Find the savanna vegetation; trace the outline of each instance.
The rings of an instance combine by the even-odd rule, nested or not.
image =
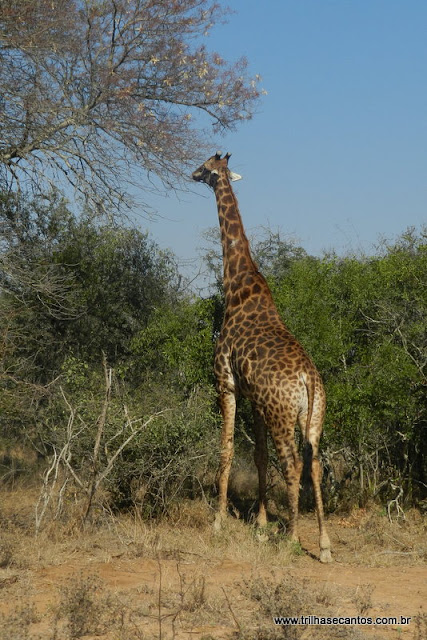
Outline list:
[[[172,255],[160,249],[147,235],[123,225],[105,225],[86,210],[77,219],[57,192],[33,200],[3,195],[0,212],[2,229],[0,302],[2,361],[0,375],[2,482],[13,483],[19,476],[42,473],[35,525],[39,529],[47,518],[74,518],[81,524],[92,514],[94,504],[115,511],[136,507],[146,518],[169,512],[184,498],[203,498],[212,504],[215,498],[215,475],[218,462],[219,420],[212,374],[213,344],[221,322],[223,301],[219,277],[208,297],[189,292]],[[267,232],[254,246],[255,255],[268,279],[278,306],[287,323],[312,355],[326,383],[328,408],[322,449],[326,500],[330,510],[376,500],[388,508],[391,519],[411,504],[422,506],[426,487],[426,312],[427,252],[424,231],[410,230],[392,243],[382,242],[374,256],[308,256],[304,250]],[[252,469],[250,410],[243,404],[239,413],[236,469]],[[251,509],[256,495],[237,495],[234,504]],[[206,256],[215,282],[219,259],[212,251]],[[67,514],[70,495],[78,496],[78,510]],[[273,454],[271,484],[277,484]],[[35,454],[30,465],[29,450]]]
[[[205,259],[214,283],[208,296],[189,290],[172,254],[125,222],[135,176],[146,176],[142,191],[183,188],[182,176],[211,142],[207,124],[215,131],[232,128],[251,117],[260,94],[259,77],[249,78],[245,59],[230,64],[205,46],[203,38],[227,13],[208,0],[68,0],[64,2],[0,0],[0,119],[3,134],[0,146],[0,431],[2,482],[12,484],[20,477],[34,477],[41,487],[34,520],[37,532],[49,518],[71,518],[83,526],[98,505],[113,511],[135,508],[147,518],[168,512],[185,497],[214,501],[219,421],[212,376],[213,349],[223,310],[219,261],[215,251],[207,251]],[[328,393],[328,411],[323,442],[324,484],[329,509],[375,499],[387,506],[390,518],[409,505],[425,505],[426,473],[426,287],[427,263],[425,230],[411,230],[393,242],[382,242],[374,256],[308,256],[304,250],[271,233],[261,233],[253,249],[287,324],[309,351],[322,374]],[[252,468],[252,441],[249,410],[243,403],[238,423],[237,460],[242,470]],[[271,493],[278,482],[272,455]],[[70,512],[70,496],[78,509]],[[237,490],[235,504],[243,499]]]

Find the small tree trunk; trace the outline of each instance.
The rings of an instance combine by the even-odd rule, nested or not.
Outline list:
[[[90,512],[92,505],[94,496],[99,485],[98,481],[99,461],[99,454],[100,446],[105,426],[111,394],[112,378],[112,369],[108,368],[105,354],[103,354],[103,365],[105,377],[105,395],[101,413],[97,421],[98,425],[96,437],[94,445],[91,477],[89,483],[87,503],[82,518],[81,525],[82,529],[84,527]]]

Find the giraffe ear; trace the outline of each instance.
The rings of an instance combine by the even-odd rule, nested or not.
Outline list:
[[[242,177],[242,176],[236,173],[230,171],[229,176],[231,181],[237,181],[243,178]]]

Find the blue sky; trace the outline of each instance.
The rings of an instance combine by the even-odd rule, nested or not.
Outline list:
[[[245,178],[235,185],[244,223],[249,235],[256,235],[258,226],[266,224],[286,237],[291,237],[311,254],[320,255],[325,251],[373,253],[380,236],[394,238],[410,226],[420,227],[427,219],[427,2],[414,0],[236,0],[227,4],[235,11],[226,25],[217,26],[209,38],[209,46],[229,61],[247,55],[252,75],[260,73],[267,94],[261,101],[253,120],[214,142],[212,150],[231,151],[230,167]],[[196,257],[203,244],[202,231],[217,224],[215,196],[200,185],[193,184],[191,193],[152,200],[162,217],[152,222],[140,221],[141,228],[147,228],[162,248],[171,248],[181,261]],[[197,269],[197,260],[188,271]]]

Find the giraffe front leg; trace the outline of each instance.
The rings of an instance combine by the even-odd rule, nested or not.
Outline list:
[[[234,392],[221,392],[219,399],[223,420],[221,439],[221,453],[218,483],[219,495],[218,511],[215,518],[214,529],[219,530],[226,517],[227,511],[227,496],[229,476],[234,452],[234,432],[236,405],[236,400]]]

